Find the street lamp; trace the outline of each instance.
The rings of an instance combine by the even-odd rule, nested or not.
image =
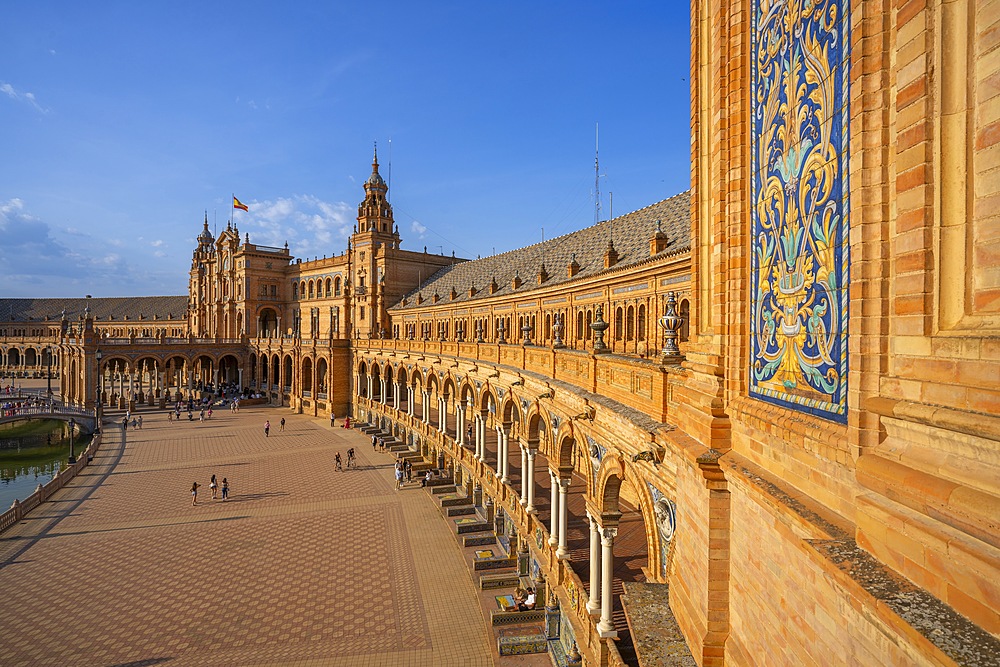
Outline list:
[[[95,355],[97,363],[97,372],[95,380],[96,397],[95,404],[95,434],[100,432],[101,425],[102,399],[102,375],[101,362],[103,355],[100,349],[97,349]]]
[[[76,463],[76,459],[74,451],[74,442],[75,420],[71,418],[69,423],[70,429],[70,453],[68,461],[69,464],[73,464]]]

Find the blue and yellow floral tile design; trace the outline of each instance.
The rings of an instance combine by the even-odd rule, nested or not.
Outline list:
[[[751,28],[751,151],[752,187],[749,391],[751,397],[846,424],[848,366],[849,270],[848,230],[849,202],[849,0],[753,0]]]

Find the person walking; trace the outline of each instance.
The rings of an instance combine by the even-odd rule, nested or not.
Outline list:
[[[213,500],[217,499],[218,490],[218,486],[217,479],[215,474],[212,474],[210,481],[210,488]]]
[[[331,413],[330,418],[331,423],[330,424],[331,428],[335,428],[336,424],[335,414]]]
[[[404,469],[407,483],[408,482],[412,481],[412,464],[408,458],[404,463]]]
[[[354,447],[348,449],[347,454],[347,468],[356,467],[356,461]]]
[[[373,452],[376,451],[377,441],[376,435],[372,435],[371,437],[371,441]]]
[[[285,423],[285,419],[283,416],[280,420],[279,425],[279,432],[284,431]]]
[[[396,483],[395,490],[400,490],[402,485],[404,473],[401,465],[398,461],[395,467],[395,477]]]
[[[138,427],[140,431],[142,428],[143,419],[141,415],[137,417],[138,423]]]
[[[269,419],[265,421],[264,429],[265,437],[269,437],[269,433],[270,425]]]
[[[341,456],[338,451],[335,455],[335,471],[339,470],[339,471],[343,472],[342,461]]]
[[[222,481],[221,493],[222,495],[222,501],[227,501],[229,494],[229,484],[227,478],[224,477]]]
[[[212,408],[210,406],[207,413],[208,420],[209,419],[211,419],[213,412]]]
[[[198,489],[200,485],[197,482],[193,482],[191,491],[192,495],[192,505],[197,505],[197,499]]]

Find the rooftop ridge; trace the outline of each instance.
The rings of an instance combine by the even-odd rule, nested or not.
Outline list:
[[[547,287],[636,267],[690,250],[690,189],[622,215],[549,239],[493,255],[445,267],[434,273],[389,309],[396,311],[414,307],[413,299],[417,294],[424,293],[425,298],[436,292],[442,296],[454,290],[458,293],[449,303],[478,301],[491,296],[509,296],[513,294],[528,294]],[[649,239],[655,232],[658,221],[670,239],[669,245],[653,255],[649,255]],[[603,253],[613,225],[615,232],[615,245],[620,258],[613,267],[604,268]],[[543,285],[535,285],[533,277],[544,262],[548,273]],[[573,277],[567,277],[563,268],[575,260],[580,267]],[[493,295],[484,289],[494,278],[500,288]],[[512,287],[515,276],[521,276],[521,287]],[[477,287],[477,293],[469,294],[469,287]]]

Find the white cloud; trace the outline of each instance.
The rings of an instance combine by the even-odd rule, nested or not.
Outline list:
[[[30,92],[20,92],[10,84],[3,81],[0,85],[0,91],[15,101],[24,102],[30,105],[43,114],[47,114],[49,110],[41,106],[38,102],[34,94]]]
[[[427,231],[427,227],[415,220],[411,221],[411,230],[418,238],[423,239],[425,234]]]
[[[297,257],[332,256],[342,253],[346,248],[346,241],[353,228],[352,206],[344,202],[326,202],[312,195],[295,195],[258,202],[248,202],[249,213],[237,212],[235,221],[242,234],[249,233],[251,243],[280,247],[287,241],[292,254]]]
[[[160,247],[164,245],[164,241],[160,239],[158,239],[154,241],[149,244],[153,247]]]
[[[170,254],[162,250],[152,250],[143,242],[94,236],[80,232],[71,226],[55,227],[31,212],[27,203],[19,197],[0,202],[0,266],[4,267],[5,282],[0,287],[0,295],[21,297],[60,297],[77,296],[89,293],[106,295],[185,294],[184,269],[172,265]]]

